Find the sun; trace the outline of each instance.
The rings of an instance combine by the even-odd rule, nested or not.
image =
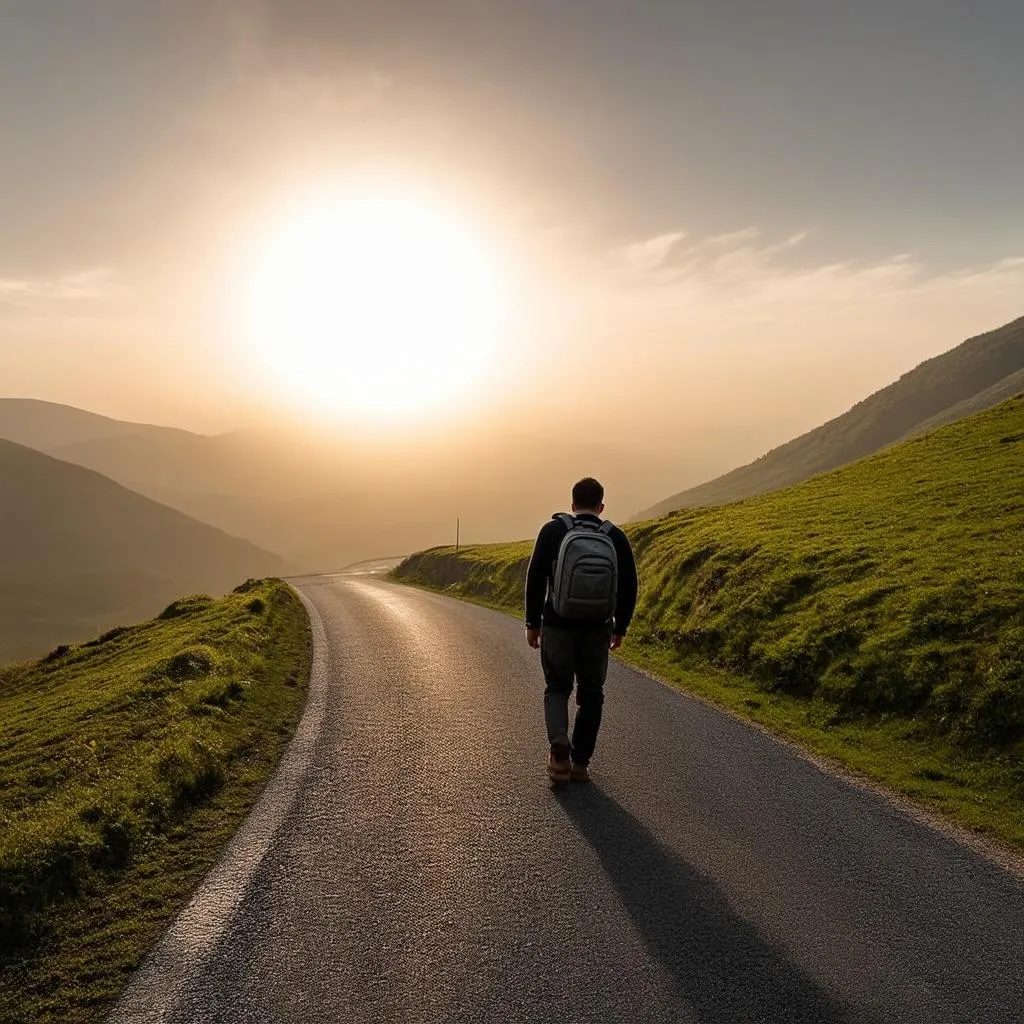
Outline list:
[[[497,254],[457,211],[413,193],[364,190],[308,199],[272,224],[258,243],[242,289],[241,312],[246,347],[275,390],[286,389],[296,400],[314,403],[317,411],[360,420],[409,420],[469,401],[495,370],[509,315],[507,285]]]

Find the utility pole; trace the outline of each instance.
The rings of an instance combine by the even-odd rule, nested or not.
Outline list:
[[[457,554],[460,547],[460,518],[457,517],[456,534],[456,541],[455,548]]]

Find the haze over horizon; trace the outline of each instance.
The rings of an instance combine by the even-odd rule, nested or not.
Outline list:
[[[0,7],[0,122],[17,142],[0,165],[0,391],[203,432],[283,425],[364,443],[450,434],[553,436],[582,422],[592,440],[664,456],[658,474],[698,447],[707,471],[727,469],[835,415],[923,360],[1022,314],[1024,251],[1016,172],[1024,158],[1024,73],[1018,59],[1024,11],[1006,3],[865,3],[840,9],[793,0],[766,9],[753,3],[441,2],[163,2],[15,0]],[[331,307],[360,297],[361,319],[341,319]],[[379,214],[353,221],[370,196]],[[437,251],[457,273],[437,273]],[[698,481],[676,476],[661,491]]]

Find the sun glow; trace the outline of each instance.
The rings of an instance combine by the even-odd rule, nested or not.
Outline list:
[[[264,238],[243,289],[241,312],[247,344],[273,385],[316,405],[318,411],[361,420],[409,419],[443,411],[482,389],[496,364],[509,317],[507,283],[495,253],[453,212],[411,194],[362,192],[343,196],[320,197],[287,214]]]

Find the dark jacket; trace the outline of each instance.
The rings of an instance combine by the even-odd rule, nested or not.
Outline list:
[[[593,623],[561,619],[554,610],[550,593],[554,568],[560,546],[568,531],[563,521],[555,516],[540,529],[527,573],[525,600],[527,628],[538,629],[544,626],[556,628],[593,628]],[[627,537],[621,529],[614,527],[609,535],[616,549],[618,564],[618,590],[613,625],[614,632],[619,635],[625,634],[633,616],[637,599],[638,585],[635,559]],[[581,513],[576,518],[601,523],[600,518],[589,513]]]

